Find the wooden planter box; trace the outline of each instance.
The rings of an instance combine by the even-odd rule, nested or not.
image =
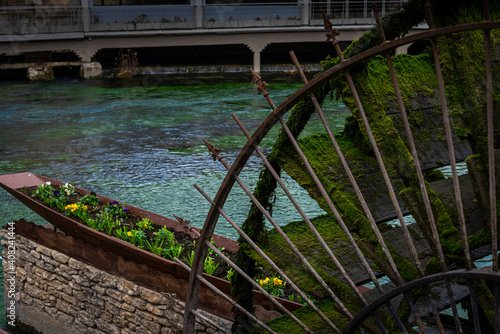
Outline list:
[[[20,191],[24,186],[29,187],[44,184],[49,181],[53,185],[61,185],[65,183],[32,173],[26,172],[0,176],[0,185],[17,199],[65,234],[55,233],[42,227],[20,220],[16,225],[16,232],[38,243],[65,253],[96,267],[124,277],[158,292],[175,293],[178,299],[185,299],[189,278],[189,273],[177,263],[151,253],[124,241],[95,230],[76,220],[38,202],[29,196]],[[231,305],[206,287],[201,287],[199,299],[199,307],[213,313],[228,319],[232,319]],[[137,216],[150,219],[155,224],[172,228],[176,231],[188,233],[194,239],[193,233],[188,231],[179,222],[133,206],[123,203],[128,208],[130,213]],[[256,291],[254,299],[261,320],[267,320],[282,313],[266,298]],[[237,252],[238,246],[236,241],[214,234],[213,238],[216,247],[223,247],[230,252]],[[231,287],[228,281],[211,275],[203,274],[206,279],[220,290],[229,296]],[[298,310],[302,305],[285,299],[275,298],[290,311]],[[101,202],[108,203],[115,200],[97,194]],[[82,195],[90,194],[90,191],[75,187]],[[199,228],[191,227],[199,232]]]

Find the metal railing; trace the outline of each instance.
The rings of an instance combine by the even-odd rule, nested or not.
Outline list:
[[[36,6],[28,7],[2,7],[0,10],[0,35],[25,35],[48,34],[76,32],[83,32],[82,7],[56,6],[58,7]]]
[[[158,30],[205,29],[227,29],[269,27],[310,26],[322,26],[321,13],[325,12],[334,24],[344,25],[351,24],[374,24],[375,22],[370,8],[372,1],[362,0],[346,0],[342,1],[333,1],[311,2],[305,5],[301,2],[271,3],[237,3],[218,5],[204,5],[201,11],[197,11],[194,5],[153,5],[131,6],[20,6],[16,7],[8,6],[0,7],[0,35],[28,35],[66,33],[93,31],[108,31],[112,32]],[[397,10],[403,1],[399,0],[377,1],[385,13]]]
[[[301,7],[297,2],[292,2],[288,3],[247,4],[243,3],[223,5],[207,5],[204,9],[204,27],[209,28],[235,28],[256,27],[297,26],[302,25],[304,21],[302,16]]]
[[[149,30],[165,30],[190,29],[195,28],[194,14],[192,6],[187,5],[153,5],[149,6],[96,6],[90,8],[91,31],[126,31]]]
[[[334,25],[355,24],[374,24],[375,20],[371,4],[376,3],[381,12],[382,17],[383,16],[388,13],[394,12],[400,9],[401,5],[406,1],[395,0],[379,1],[355,0],[348,1],[332,1],[312,2],[310,8],[310,19],[312,25],[323,25],[322,13],[325,13]]]

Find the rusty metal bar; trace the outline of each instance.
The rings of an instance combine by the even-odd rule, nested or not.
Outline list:
[[[472,262],[470,252],[467,240],[467,233],[465,225],[465,221],[461,196],[460,187],[456,165],[456,161],[453,142],[449,111],[447,106],[447,102],[441,68],[439,61],[439,56],[437,48],[437,43],[435,38],[431,38],[431,44],[434,58],[437,78],[440,95],[441,105],[443,116],[443,122],[445,129],[445,136],[448,147],[450,164],[452,171],[452,175],[459,223],[460,229],[460,235],[464,249],[464,254],[466,261],[466,268],[471,270]],[[429,25],[430,29],[434,28],[432,19],[432,15],[429,2],[427,1],[426,5],[428,17],[431,18]]]
[[[450,162],[452,169],[453,180],[456,199],[457,210],[459,215],[459,221],[463,222],[463,211],[459,184],[458,183],[458,175],[456,170],[456,166],[453,142],[451,135],[451,128],[447,106],[445,91],[437,46],[437,42],[435,37],[430,38],[438,85],[445,129],[445,135],[448,146],[448,149],[450,157]],[[456,328],[460,334],[463,332],[459,318],[459,317],[450,283],[447,280],[446,284]],[[441,266],[443,272],[447,271],[446,263],[439,239],[439,235],[434,220],[431,227],[435,240]],[[426,0],[425,4],[429,29],[434,30],[434,25],[430,1]]]
[[[493,286],[494,301],[495,315],[495,329],[494,329],[496,334],[500,334],[500,317],[498,316],[500,312],[500,289],[499,284],[500,283],[496,282]]]
[[[496,210],[496,191],[495,166],[494,131],[493,103],[492,90],[491,47],[491,41],[490,30],[484,30],[485,69],[486,81],[487,113],[487,126],[488,148],[489,185],[489,191],[490,199],[489,203],[490,207],[490,222],[492,238],[492,270],[495,272],[499,271],[498,256],[497,215]],[[485,1],[484,11],[485,21],[489,21],[489,10],[488,1]]]
[[[339,306],[344,314],[349,318],[352,319],[352,315],[339,298],[332,291],[308,261],[302,254],[294,244],[282,230],[281,228],[274,220],[252,193],[245,185],[238,176],[234,176],[235,180],[250,198],[252,201],[273,226],[283,239],[285,240],[292,250],[299,258],[309,271],[329,294],[332,298]],[[217,159],[229,170],[229,166],[219,154],[220,150],[216,148],[205,140],[203,140],[208,148]],[[337,327],[318,309],[311,303],[311,307],[315,308],[319,312],[318,314],[334,331]]]
[[[314,181],[318,189],[322,195],[341,228],[355,251],[376,287],[380,294],[384,294],[384,291],[374,274],[356,242],[344,222],[338,211],[318,178],[311,165],[305,156],[302,150],[281,115],[276,115],[276,116],[287,136],[294,147],[295,150],[303,162],[309,174]],[[271,107],[275,110],[275,106],[267,91],[265,90],[269,85],[264,81],[253,71],[252,72],[255,82],[258,86],[258,92],[263,94]],[[387,306],[397,323],[403,333],[407,333],[405,328],[391,304],[388,304]]]
[[[288,189],[258,146],[255,144],[255,150],[263,161],[266,167],[271,173],[306,223],[313,233],[318,241],[322,246],[339,270],[350,286],[353,290],[355,294],[363,305],[368,306],[367,302],[355,285],[351,278],[345,270],[343,266],[338,260],[335,255],[314,226],[310,220],[293,197]],[[250,139],[250,134],[236,115],[233,113],[232,115],[238,125],[247,138]],[[386,331],[379,319],[375,316],[373,316],[374,320],[379,328],[385,333]]]
[[[484,29],[485,70],[486,97],[487,117],[488,158],[489,181],[490,211],[490,224],[492,239],[492,272],[497,273],[499,269],[498,258],[498,234],[496,204],[495,150],[494,145],[494,119],[493,112],[492,79],[491,56],[491,40],[490,29]],[[500,333],[500,305],[499,286],[495,283],[494,287],[495,333]],[[483,9],[484,21],[489,21],[489,0],[483,0]]]
[[[209,288],[217,294],[233,305],[235,307],[253,320],[267,331],[271,333],[277,334],[261,321],[252,314],[246,310],[237,303],[231,298],[221,291],[216,287],[208,281],[204,279],[202,275],[197,275],[198,279]],[[177,258],[174,258],[174,261],[181,265],[185,269],[190,272],[191,268]],[[196,312],[195,315],[199,316],[199,313],[192,309],[191,312]],[[217,326],[219,329],[221,327]]]

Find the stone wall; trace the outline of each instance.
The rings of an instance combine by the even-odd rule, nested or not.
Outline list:
[[[0,233],[4,247],[3,260],[5,287],[5,307],[7,314],[7,322],[11,325],[15,323],[36,333],[64,334],[83,333],[182,333],[183,302],[177,299],[174,295],[156,292],[132,282],[98,269],[59,252],[43,246],[3,228]],[[219,331],[210,321],[227,330],[232,326],[230,321],[202,312],[209,321],[198,318],[197,333],[218,333]]]

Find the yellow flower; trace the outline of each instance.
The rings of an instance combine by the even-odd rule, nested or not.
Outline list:
[[[283,281],[275,277],[274,280],[274,286],[279,286],[281,285]]]
[[[132,232],[130,231],[126,233],[128,234],[127,235],[130,237],[132,236]]]

